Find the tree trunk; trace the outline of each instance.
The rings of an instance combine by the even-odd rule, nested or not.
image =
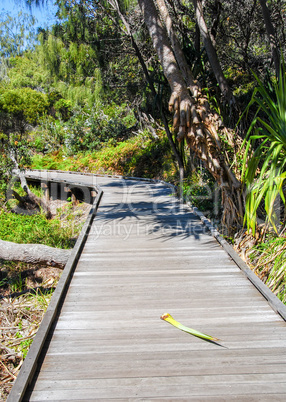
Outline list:
[[[280,71],[280,54],[278,50],[278,44],[276,32],[274,27],[272,23],[270,13],[266,3],[266,0],[259,0],[261,6],[267,33],[269,38],[270,46],[272,52],[272,56],[275,68],[276,74],[277,79],[279,79]]]
[[[166,6],[165,0],[156,0],[158,7],[159,12],[164,23],[175,57],[183,77],[185,81],[187,86],[192,92],[195,97],[198,89],[198,83],[194,81],[190,70],[179,42],[175,33],[173,27],[172,21],[168,10]]]
[[[182,72],[179,65],[176,60],[175,53],[178,57],[177,47],[177,43],[173,37],[174,33],[169,25],[169,34],[176,46],[175,50],[173,49],[167,33],[162,24],[155,6],[152,0],[138,0],[143,16],[159,58],[165,75],[169,83],[171,90],[171,95],[169,103],[169,109],[174,112],[173,126],[178,135],[178,141],[185,137],[188,144],[198,158],[203,161],[206,167],[218,183],[222,191],[222,199],[224,211],[223,222],[230,227],[234,225],[242,224],[243,206],[240,181],[236,178],[226,162],[226,158],[223,153],[218,134],[217,132],[221,129],[219,116],[211,112],[207,100],[202,95],[198,86],[192,77],[193,85],[190,89],[193,96],[190,96],[186,81],[191,72],[189,70],[186,76],[185,65]],[[166,20],[166,25],[171,22]]]
[[[212,26],[210,30],[210,36],[213,44],[216,46],[216,39],[218,27],[219,26],[220,16],[222,8],[221,0],[216,0],[213,6],[213,15]]]
[[[63,269],[71,253],[71,250],[66,250],[50,247],[44,245],[38,244],[21,244],[0,240],[0,259],[11,261],[19,261],[34,264],[47,265]]]
[[[216,50],[209,34],[208,30],[203,14],[203,7],[201,1],[197,0],[193,0],[194,5],[196,14],[196,18],[204,44],[206,51],[210,64],[215,76],[221,92],[223,96],[228,102],[231,105],[235,104],[235,99],[231,90],[226,80],[220,64]]]

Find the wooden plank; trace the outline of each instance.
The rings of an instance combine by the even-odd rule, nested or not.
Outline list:
[[[231,399],[232,401],[249,402],[262,402],[260,401],[269,402],[273,402],[274,399],[277,402],[285,402],[285,394],[278,395],[277,392],[275,395],[267,394],[268,395],[262,394],[256,394],[255,396],[247,394],[243,395],[232,395]],[[187,402],[191,401],[202,402],[206,402],[206,397],[194,396],[190,395],[186,398],[187,397],[152,397],[152,401],[154,400],[158,400],[162,402],[169,401],[174,401]],[[229,402],[229,397],[225,397],[222,395],[217,396],[208,396],[207,400],[215,402],[217,401],[222,402]],[[121,402],[126,402],[126,398],[109,398],[108,400],[112,401]],[[93,401],[101,401],[103,398],[92,398]],[[62,402],[69,402],[70,399],[61,399]],[[136,400],[144,400],[146,399],[136,398]],[[39,399],[38,402],[42,402]]]
[[[191,365],[185,362],[177,360],[171,360],[172,366],[170,367],[165,365],[165,369],[160,362],[157,367],[155,362],[146,361],[146,370],[143,370],[142,365],[140,366],[139,362],[133,363],[129,367],[128,379],[132,376],[136,378],[145,375],[145,378],[156,376],[192,376],[207,375],[211,376],[236,375],[246,375],[246,376],[254,374],[258,375],[265,374],[271,374],[286,375],[285,366],[282,364],[256,364],[240,365],[235,363],[230,366],[218,364],[217,370],[212,366],[204,370],[199,364]],[[102,365],[98,362],[93,365],[88,364],[84,367],[83,365],[77,365],[77,372],[69,370],[65,370],[55,367],[53,371],[46,370],[40,373],[38,379],[41,381],[57,379],[59,381],[74,380],[78,380],[90,378],[123,378],[124,370],[120,370],[120,361],[115,361],[118,367],[113,367],[110,371],[110,366],[103,362]],[[86,375],[88,370],[92,371],[93,374]],[[127,369],[125,369],[125,374],[127,373]]]
[[[106,331],[101,329],[90,332],[86,336],[82,336],[80,332],[72,334],[77,331],[63,331],[54,333],[52,343],[49,347],[49,354],[60,352],[72,353],[78,349],[81,350],[86,349],[93,350],[95,340],[99,346],[105,342],[114,341],[114,330]],[[178,336],[176,332],[166,335],[159,331],[150,332],[142,331],[139,332],[134,329],[130,331],[126,330],[117,331],[117,344],[125,346],[131,344],[133,348],[138,344],[142,348],[149,343],[154,344],[158,343],[158,337],[160,340],[160,344],[164,345],[169,343],[180,342],[181,345],[187,343],[191,347],[203,349],[210,348],[207,343],[195,340],[187,335],[182,335]],[[232,350],[236,349],[261,348],[262,342],[265,348],[283,347],[285,340],[285,331],[274,334],[267,332],[260,335],[258,331],[241,334],[233,332],[228,334],[224,331],[219,332],[224,335],[221,344]],[[62,336],[66,336],[69,344],[62,346]]]
[[[42,377],[49,376],[50,379],[73,378],[129,378],[161,376],[218,375],[229,374],[274,373],[285,373],[284,363],[282,358],[274,362],[271,357],[259,356],[252,357],[250,361],[245,362],[245,355],[237,359],[234,357],[226,362],[219,360],[202,359],[201,361],[197,358],[192,362],[192,358],[186,359],[173,359],[163,360],[160,355],[156,353],[158,360],[143,359],[135,354],[130,355],[122,354],[120,356],[96,355],[92,354],[93,361],[85,356],[85,360],[79,360],[79,355],[67,356],[56,355],[48,357],[40,372],[37,383],[39,384]],[[126,363],[122,366],[122,359],[126,359]],[[277,392],[277,389],[272,389],[272,393]],[[57,366],[55,360],[59,361]]]
[[[194,386],[205,385],[220,385],[224,386],[226,384],[231,385],[243,384],[243,386],[258,384],[263,384],[266,382],[273,383],[279,386],[283,383],[286,383],[286,373],[249,373],[233,375],[231,374],[219,375],[208,375],[174,376],[135,378],[119,378],[111,379],[99,378],[83,379],[77,380],[77,378],[61,380],[42,380],[37,389],[39,391],[47,391],[52,388],[56,383],[59,390],[73,389],[73,390],[85,388],[98,389],[102,388],[102,392],[109,388],[123,388],[133,386],[135,383],[148,386],[151,388],[151,392],[158,387],[165,387],[174,385],[179,386],[189,386],[189,390],[192,390]]]
[[[52,385],[48,391],[34,391],[29,400],[34,401],[39,400],[43,401],[50,400],[50,401],[67,399],[74,400],[86,400],[118,398],[124,398],[127,394],[129,398],[137,398],[139,394],[141,398],[166,397],[179,396],[184,397],[190,394],[193,396],[203,396],[206,398],[210,396],[216,396],[220,394],[231,397],[237,393],[241,394],[254,395],[258,392],[266,394],[271,391],[275,387],[279,387],[278,394],[286,394],[286,383],[262,383],[260,382],[233,384],[226,383],[222,384],[211,384],[211,386],[206,386],[206,384],[177,384],[180,382],[178,377],[172,378],[167,377],[169,381],[168,385],[157,383],[154,389],[151,383],[149,386],[150,378],[147,382],[143,377],[138,379],[129,385],[118,385],[107,387],[106,384],[101,387],[86,388],[83,381],[81,388],[69,388],[67,384],[64,390],[59,389],[53,390],[57,384],[56,380]],[[186,378],[190,381],[190,377]]]

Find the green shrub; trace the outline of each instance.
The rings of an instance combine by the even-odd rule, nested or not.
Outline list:
[[[46,112],[48,107],[48,102],[47,95],[41,93],[30,88],[21,88],[19,89],[14,89],[6,90],[2,89],[0,92],[0,110],[9,114],[13,118],[21,119],[26,121],[31,124],[37,123],[38,118]]]
[[[71,113],[71,107],[70,102],[63,99],[58,99],[54,105],[54,109],[60,111],[61,119],[56,119],[50,116],[43,120],[41,126],[37,131],[35,138],[38,138],[36,142],[39,147],[38,150],[44,150],[47,152],[54,150],[64,149],[65,155],[73,155],[87,151],[92,151],[100,149],[102,145],[106,144],[111,140],[116,143],[129,137],[131,133],[130,128],[136,124],[136,120],[132,111],[128,109],[125,104],[120,106],[112,105],[102,110],[94,108],[78,108],[73,110],[73,114],[67,119],[69,113]]]
[[[210,216],[212,218],[218,218],[221,212],[219,196],[218,190],[215,182],[211,175],[205,169],[200,169],[192,174],[191,176],[185,179],[183,185],[183,196],[185,201],[189,202],[192,206],[196,207],[206,215]]]

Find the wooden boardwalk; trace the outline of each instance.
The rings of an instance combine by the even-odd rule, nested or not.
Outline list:
[[[42,364],[24,399],[32,401],[109,401],[150,400],[171,401],[286,401],[286,323],[268,304],[197,217],[185,207],[180,206],[169,187],[160,183],[97,177],[97,182],[105,192],[58,318],[42,358]],[[221,339],[221,346],[201,340],[179,330],[159,318],[166,311],[181,323]]]

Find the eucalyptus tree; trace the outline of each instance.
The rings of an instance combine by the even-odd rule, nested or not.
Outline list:
[[[0,16],[0,82],[3,83],[8,80],[9,59],[10,57],[19,56],[25,50],[33,48],[36,42],[36,36],[34,26],[35,20],[30,14],[25,14],[21,11],[13,18],[8,12],[3,12]]]
[[[60,3],[60,10],[61,23],[54,27],[51,34],[63,41],[67,48],[72,42],[73,46],[88,46],[94,54],[93,59],[100,71],[104,90],[101,95],[119,102],[126,101],[136,104],[142,103],[146,94],[145,87],[146,87],[140,63],[138,60],[129,36],[123,28],[121,18],[117,11],[115,2],[101,2],[86,0],[79,1],[74,0]],[[148,49],[144,52],[147,53]]]

